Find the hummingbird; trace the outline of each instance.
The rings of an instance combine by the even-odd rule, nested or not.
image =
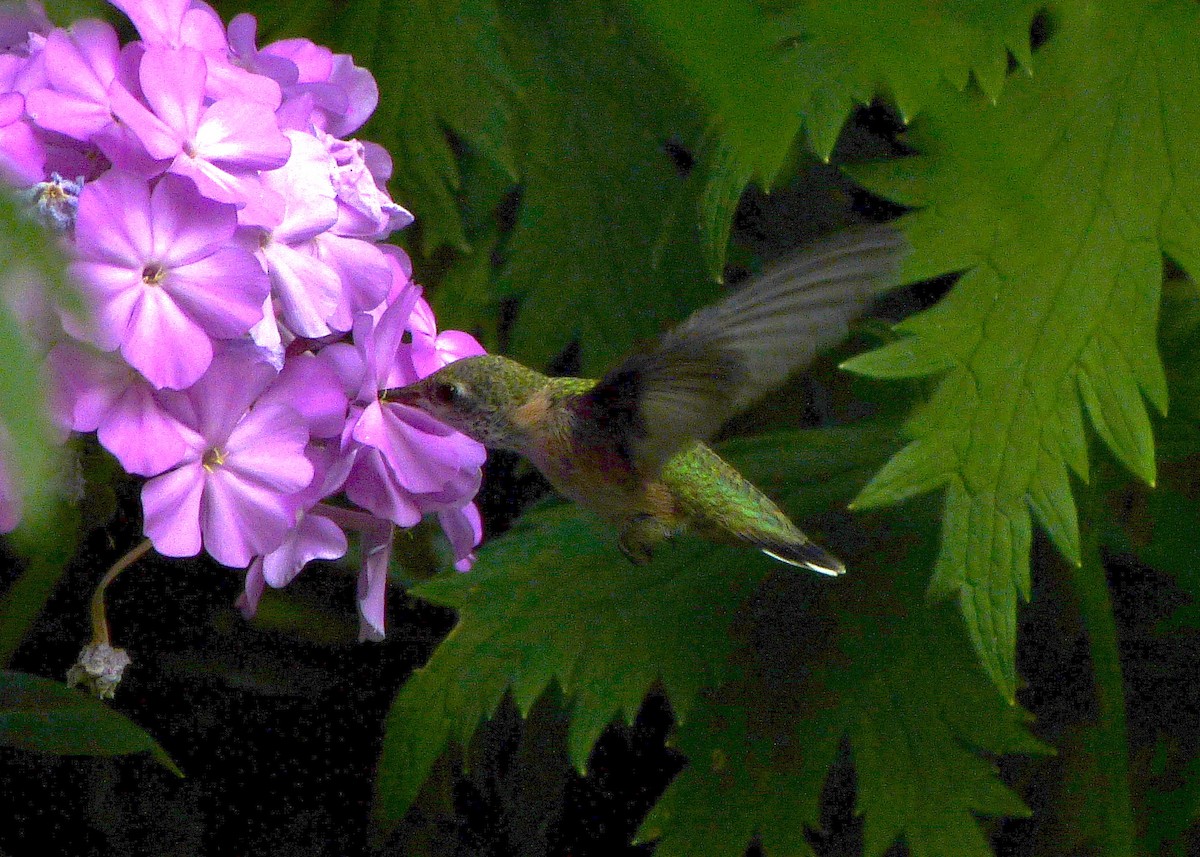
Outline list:
[[[688,528],[712,541],[755,547],[780,562],[832,576],[844,573],[845,564],[810,540],[776,505],[706,444],[727,419],[813,361],[817,353],[845,339],[849,323],[868,309],[874,298],[897,284],[900,263],[910,247],[898,229],[884,225],[850,230],[822,240],[714,304],[701,309],[662,336],[653,347],[628,355],[599,380],[547,376],[499,354],[462,358],[411,385],[385,390],[380,398],[419,409],[490,448],[516,451],[530,460],[561,493],[617,527],[621,551],[636,565],[648,562],[656,545]]]

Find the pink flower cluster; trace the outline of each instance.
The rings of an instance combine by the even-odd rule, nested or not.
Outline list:
[[[0,25],[0,176],[29,191],[43,220],[61,234],[84,298],[83,314],[50,308],[30,324],[46,342],[58,414],[65,429],[94,433],[129,473],[147,478],[142,493],[146,535],[164,556],[191,556],[203,550],[228,567],[248,568],[243,610],[253,612],[265,584],[284,586],[313,558],[337,559],[347,551],[347,529],[361,533],[363,561],[358,594],[365,638],[382,636],[384,587],[393,526],[407,527],[436,512],[465,571],[482,536],[475,496],[486,451],[480,445],[408,407],[380,399],[379,391],[413,382],[454,359],[484,351],[470,335],[439,331],[401,249],[377,242],[413,220],[383,189],[392,165],[384,149],[345,137],[362,125],[377,105],[377,84],[350,58],[299,38],[257,48],[255,19],[239,14],[225,30],[214,10],[199,0],[112,0],[134,23],[142,40],[121,46],[111,25],[90,19],[56,30],[33,9],[24,21]],[[15,524],[10,502],[0,521]]]

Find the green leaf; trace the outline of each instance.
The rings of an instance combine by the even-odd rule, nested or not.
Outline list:
[[[99,18],[112,22],[120,20],[124,17],[113,8],[112,4],[99,0],[58,0],[47,5],[46,12],[51,21],[59,26],[68,27],[74,22],[84,18]]]
[[[715,284],[704,275],[702,245],[690,219],[699,191],[698,184],[679,175],[664,146],[673,139],[690,146],[699,129],[685,93],[647,47],[623,4],[615,0],[547,4],[530,1],[504,4],[511,31],[510,56],[522,89],[523,122],[514,147],[523,177],[523,194],[502,277],[507,291],[523,299],[510,339],[514,357],[541,367],[573,341],[580,342],[584,374],[597,374],[636,344],[657,336],[671,323],[716,296]]]
[[[1124,465],[1148,483],[1154,480],[1154,445],[1143,397],[1165,412],[1168,391],[1155,343],[1163,250],[1189,265],[1198,260],[1193,242],[1200,233],[1191,202],[1200,187],[1200,24],[1194,4],[1067,4],[1057,9],[1054,37],[1039,51],[1037,75],[1012,80],[999,107],[971,94],[946,93],[913,123],[907,142],[920,156],[855,172],[871,189],[920,208],[905,221],[915,251],[906,269],[911,280],[967,270],[940,305],[899,325],[911,338],[908,350],[865,359],[873,374],[922,374],[929,366],[949,365],[935,394],[905,429],[913,444],[866,489],[855,503],[865,508],[944,484],[947,490],[942,548],[930,588],[935,595],[956,595],[964,609],[971,638],[988,672],[1007,697],[1013,696],[1016,595],[1028,596],[1031,508],[1071,562],[1080,559],[1067,471],[1088,478],[1084,409],[1097,433]]]
[[[849,113],[859,104],[869,103],[878,92],[890,95],[906,119],[913,117],[948,81],[961,90],[972,74],[989,97],[997,99],[1004,82],[1010,52],[1024,68],[1030,68],[1029,25],[1040,5],[1031,1],[958,4],[879,0],[791,4],[792,11],[774,13],[749,0],[637,0],[644,21],[705,103],[712,121],[707,186],[701,220],[708,243],[710,269],[719,273],[732,216],[741,192],[751,180],[769,187],[775,182],[803,125],[812,150],[827,161]]]
[[[822,789],[843,737],[848,738],[857,773],[859,811],[865,818],[865,855],[881,855],[902,838],[914,857],[967,857],[992,854],[974,815],[1028,817],[1028,808],[1001,783],[987,754],[1046,752],[1047,748],[1027,734],[1024,712],[1005,703],[974,663],[966,640],[946,613],[920,609],[912,614],[879,615],[843,600],[839,628],[823,637],[838,640],[838,646],[780,644],[774,654],[750,669],[747,679],[722,689],[715,698],[697,707],[694,718],[681,728],[676,744],[690,762],[651,812],[639,832],[639,840],[658,839],[655,855],[740,856],[756,835],[767,854],[813,854],[804,833],[820,828]],[[776,673],[795,676],[788,683],[772,678]]]
[[[0,194],[0,291],[13,299],[0,301],[0,419],[0,457],[4,465],[4,491],[13,491],[22,516],[19,528],[9,536],[18,551],[30,564],[16,579],[0,604],[0,663],[7,662],[49,596],[71,554],[78,528],[74,513],[64,505],[61,495],[64,465],[58,430],[52,424],[46,393],[48,386],[43,370],[42,350],[26,335],[26,323],[12,311],[24,298],[34,294],[61,306],[78,308],[78,297],[65,279],[66,262],[52,235],[27,216],[25,205],[6,192]]]
[[[371,71],[380,86],[380,103],[371,121],[354,135],[381,143],[392,155],[395,169],[391,184],[396,200],[412,209],[418,220],[422,249],[427,255],[445,244],[466,252],[469,247],[456,197],[461,182],[458,160],[447,131],[454,133],[516,177],[516,168],[505,141],[510,115],[508,100],[512,95],[512,79],[500,51],[498,19],[495,5],[489,0],[418,0],[404,3],[397,0],[308,0],[298,3],[263,3],[256,8],[263,20],[264,41],[300,32],[353,56],[356,64]]]
[[[660,681],[680,717],[685,717],[700,688],[717,683],[733,646],[728,633],[734,612],[769,568],[770,561],[759,555],[687,540],[662,551],[660,559],[644,569],[631,566],[618,551],[613,533],[572,507],[558,506],[527,514],[513,532],[482,550],[477,568],[468,575],[440,578],[416,588],[416,595],[460,610],[460,623],[425,666],[403,687],[391,710],[380,768],[379,815],[388,822],[401,819],[435,761],[451,742],[464,744],[484,717],[489,717],[509,691],[523,715],[555,680],[570,701],[571,723],[568,742],[573,764],[583,770],[595,739],[617,716],[632,721],[650,687]]]
[[[458,609],[461,621],[424,667],[402,688],[390,712],[380,768],[377,814],[386,827],[400,822],[439,755],[452,743],[462,746],[509,692],[524,715],[553,682],[562,689],[571,718],[567,744],[573,765],[582,770],[601,731],[619,717],[632,720],[652,686],[663,688],[679,720],[686,720],[700,690],[720,682],[737,643],[729,633],[739,606],[754,592],[764,575],[781,567],[755,551],[717,546],[688,537],[660,548],[653,564],[632,567],[618,551],[614,531],[572,507],[552,506],[526,515],[512,532],[481,549],[478,565],[470,574],[444,576],[415,588],[415,595]],[[824,512],[853,493],[867,473],[893,448],[894,425],[887,424],[848,429],[780,433],[728,445],[730,458],[770,494],[780,496],[794,513]],[[819,588],[821,580],[804,578]]]
[[[42,371],[41,353],[26,334],[23,321],[14,314],[11,301],[0,302],[0,386],[0,422],[7,437],[0,440],[9,478],[15,480],[22,502],[27,526],[36,526],[40,517],[50,513],[57,496],[60,449],[57,430],[52,426],[46,396],[47,384]],[[50,301],[75,307],[77,299],[65,280],[66,261],[51,235],[26,215],[24,205],[8,193],[0,194],[0,290],[16,299],[31,294],[44,295]]]
[[[159,762],[178,775],[182,775],[158,742],[126,717],[105,705],[95,698],[61,683],[29,674],[0,670],[0,743],[30,751],[60,755],[107,756],[151,752]]]
[[[428,297],[436,312],[439,328],[443,330],[462,330],[475,335],[487,350],[494,351],[499,347],[499,321],[501,309],[493,288],[491,256],[497,245],[497,238],[493,235],[476,242],[475,252],[460,256],[446,270]]]

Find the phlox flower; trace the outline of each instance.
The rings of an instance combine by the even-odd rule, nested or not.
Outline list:
[[[485,449],[420,410],[387,400],[382,391],[414,382],[453,360],[484,352],[467,333],[440,331],[401,248],[379,242],[414,219],[387,194],[391,157],[378,145],[345,138],[365,122],[379,101],[375,79],[351,58],[300,38],[257,47],[255,18],[239,14],[225,30],[216,11],[200,0],[112,0],[130,17],[142,40],[121,45],[113,27],[95,20],[56,30],[33,1],[17,12],[0,10],[0,105],[0,179],[20,186],[30,207],[70,253],[83,307],[67,309],[17,269],[0,278],[0,293],[21,319],[24,332],[47,352],[53,414],[62,432],[94,433],[128,473],[145,478],[141,496],[145,534],[164,556],[190,556],[204,550],[220,563],[247,569],[241,609],[251,615],[265,586],[286,586],[312,560],[341,558],[354,532],[361,543],[358,606],[362,639],[383,638],[389,558],[395,529],[437,514],[461,572],[470,568],[483,526],[476,504]],[[0,425],[0,532],[13,528],[21,515]]]
[[[336,165],[332,175],[338,206],[338,219],[333,231],[339,235],[373,239],[382,239],[395,230],[401,229],[414,222],[411,213],[390,199],[383,189],[393,167],[390,158],[381,147],[354,140],[344,141],[325,134],[324,142]]]
[[[283,202],[281,221],[269,229],[259,230],[258,254],[271,279],[272,291],[281,320],[291,333],[299,337],[318,338],[331,333],[329,322],[341,300],[341,280],[336,271],[316,257],[305,244],[312,238],[325,231],[336,222],[338,210],[332,180],[333,161],[324,147],[310,135],[290,130],[286,135],[292,141],[292,153],[286,165],[262,175],[264,185],[277,193]]]
[[[323,352],[340,373],[349,390],[358,389],[343,433],[343,452],[352,461],[344,488],[348,498],[374,515],[404,527],[412,526],[428,513],[437,512],[453,544],[460,569],[470,568],[471,550],[483,537],[476,510],[468,505],[479,488],[486,452],[482,445],[440,423],[420,410],[379,398],[382,390],[411,383],[423,375],[412,362],[419,337],[437,336],[427,319],[413,323],[414,309],[420,300],[419,292],[393,257],[398,275],[396,287],[382,311],[358,315],[354,330],[354,345],[333,345]],[[444,364],[431,344],[424,365],[430,373]],[[483,353],[471,337],[460,346],[469,353]],[[412,334],[412,343],[405,343],[405,333]]]
[[[455,553],[456,559],[455,566],[457,571],[464,572],[469,571],[475,561],[474,549],[482,540],[483,533],[482,520],[478,507],[473,503],[469,503],[464,506],[437,512],[440,525],[446,534]]]
[[[210,6],[198,0],[112,0],[113,4],[124,11],[134,24],[147,47],[194,50],[204,55],[208,71],[205,81],[205,95],[215,100],[234,95],[254,100],[273,110],[281,104],[281,92],[278,84],[268,77],[248,71],[232,62],[221,19]]]
[[[253,63],[281,83],[284,102],[280,112],[296,121],[304,117],[304,124],[292,127],[314,128],[336,136],[344,136],[354,132],[370,117],[378,103],[378,87],[370,72],[355,65],[349,55],[337,54],[306,39],[299,38],[276,41],[254,54]],[[231,22],[231,44],[240,57],[250,57],[254,32],[239,24],[238,41],[234,44]],[[277,76],[278,60],[287,60],[296,70],[295,79],[288,73],[287,79]]]
[[[108,23],[92,20],[77,22],[70,30],[55,30],[48,35],[43,51],[49,87],[30,92],[27,100],[29,116],[42,128],[58,132],[81,141],[87,141],[111,127],[114,121],[108,95],[110,87],[117,77],[120,48],[116,32]]]
[[[395,533],[394,528],[385,522],[379,522],[374,526],[363,531],[361,537],[361,550],[363,557],[363,565],[358,578],[357,593],[357,602],[360,619],[360,640],[381,641],[385,636],[386,590],[389,564]]]
[[[258,171],[276,169],[287,163],[291,144],[280,131],[271,108],[250,98],[232,95],[205,105],[205,87],[209,68],[203,55],[189,48],[173,49],[155,46],[147,49],[139,66],[139,80],[148,108],[123,87],[113,86],[110,96],[113,112],[138,138],[151,158],[169,162],[165,171],[190,177],[205,197],[246,209],[241,221],[256,224],[269,224],[277,220],[281,203],[258,182]]]
[[[311,484],[315,469],[305,453],[310,435],[300,414],[284,404],[257,401],[277,376],[272,366],[232,353],[218,357],[206,375],[186,392],[170,394],[174,411],[187,430],[187,450],[179,466],[146,482],[142,494],[146,533],[160,553],[169,556],[191,556],[203,548],[218,561],[232,567],[246,567],[254,557],[275,551],[295,522],[294,496]]]
[[[333,354],[341,357],[341,371],[359,379],[358,394],[347,421],[346,440],[370,448],[361,453],[347,483],[347,495],[356,503],[403,526],[411,526],[423,511],[416,503],[417,495],[433,495],[441,502],[450,499],[446,496],[469,491],[468,498],[478,487],[478,470],[487,455],[480,444],[440,423],[419,409],[380,399],[380,391],[411,383],[419,378],[410,358],[411,347],[403,342],[412,310],[419,296],[417,287],[408,285],[376,320],[370,314],[359,315],[354,328],[354,351],[339,350]]]
[[[101,444],[115,456],[128,473],[144,476],[154,476],[179,463],[187,452],[186,429],[164,405],[158,391],[126,363],[111,354],[92,352],[72,343],[60,343],[49,353],[48,362],[56,383],[58,420],[61,425],[78,432],[96,431]]]
[[[0,94],[0,179],[19,186],[29,185],[39,181],[45,176],[46,152],[30,126],[24,121],[25,101],[23,96],[15,92]]]
[[[330,465],[334,459],[333,454],[324,448],[310,445],[307,455],[314,468],[314,476],[309,486],[292,499],[296,522],[288,531],[279,546],[269,553],[254,558],[247,570],[244,591],[238,602],[238,607],[248,619],[255,614],[265,583],[277,589],[288,585],[311,560],[336,560],[346,554],[348,543],[345,534],[340,526],[324,514],[325,510],[336,517],[336,510],[317,504],[320,498],[336,491],[344,474],[331,472]]]
[[[72,266],[93,316],[89,325],[65,317],[68,331],[106,350],[120,349],[122,356],[157,388],[185,389],[208,369],[213,353],[212,339],[239,337],[260,319],[270,283],[253,255],[230,242],[237,224],[234,207],[203,198],[189,180],[171,175],[160,178],[152,190],[144,179],[114,169],[81,191],[76,228],[77,262]]]
[[[299,67],[291,59],[257,49],[257,21],[251,14],[241,13],[230,20],[227,30],[229,54],[232,62],[250,72],[270,78],[283,88],[297,83],[300,75]]]
[[[438,332],[433,311],[429,304],[421,297],[416,300],[408,322],[412,337],[411,359],[418,376],[422,378],[433,373],[447,364],[463,358],[482,355],[487,353],[475,338],[463,332],[454,330]]]

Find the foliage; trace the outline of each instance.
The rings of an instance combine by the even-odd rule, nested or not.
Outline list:
[[[1187,277],[1200,274],[1200,9],[1182,0],[1059,0],[1050,4],[759,0],[460,0],[219,4],[259,14],[264,40],[298,34],[335,42],[378,76],[382,105],[364,135],[387,145],[396,161],[392,192],[419,217],[417,270],[442,318],[538,368],[567,365],[591,375],[718,294],[727,259],[763,266],[772,237],[747,226],[760,189],[804,187],[807,156],[833,161],[858,183],[813,219],[840,224],[893,204],[913,247],[903,280],[950,284],[947,294],[901,321],[883,344],[842,364],[859,377],[823,370],[817,428],[795,429],[807,411],[794,385],[737,424],[754,434],[721,450],[849,565],[845,580],[802,578],[755,553],[679,538],[642,569],[625,563],[611,531],[571,506],[539,504],[483,548],[474,572],[425,581],[412,594],[458,611],[458,625],[400,691],[389,714],[378,772],[375,815],[384,833],[397,829],[435,770],[510,698],[522,716],[561,698],[566,756],[582,776],[605,729],[633,721],[649,693],[668,700],[685,766],[643,822],[638,836],[664,854],[812,853],[838,769],[853,765],[864,853],[878,856],[901,841],[913,855],[990,854],[985,818],[1047,813],[1081,851],[1178,853],[1200,813],[1194,784],[1200,741],[1194,722],[1135,708],[1121,626],[1122,591],[1104,566],[1118,561],[1152,570],[1186,603],[1153,630],[1156,647],[1195,645],[1200,631],[1195,550],[1200,303],[1192,283],[1175,280],[1163,298],[1164,256]],[[1021,676],[1039,660],[1017,630],[1044,642],[1062,620],[1020,605],[1059,586],[1088,646],[1090,711],[1055,734],[1034,726],[1016,700],[1040,713]],[[1011,754],[1044,758],[1051,743],[1061,751],[1061,779],[1102,793],[1104,812],[1076,810],[1069,799],[1036,801],[1011,770]],[[889,136],[857,108],[892,109],[904,127]]]
[[[0,743],[27,750],[60,755],[116,755],[150,752],[165,766],[182,776],[158,742],[123,715],[107,707],[97,699],[66,685],[35,676],[8,671],[0,671]]]

